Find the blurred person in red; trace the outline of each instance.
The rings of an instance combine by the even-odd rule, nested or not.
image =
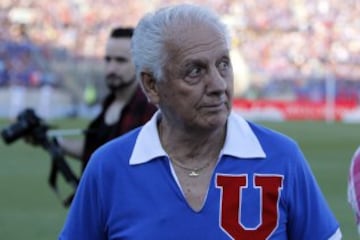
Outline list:
[[[149,103],[135,77],[135,68],[132,62],[132,58],[130,50],[131,39],[133,32],[133,28],[115,28],[112,31],[106,45],[106,52],[104,57],[105,63],[105,81],[109,90],[109,94],[105,98],[102,104],[101,112],[90,123],[84,133],[85,137],[82,139],[67,139],[63,137],[57,137],[58,144],[65,154],[74,158],[81,160],[84,169],[92,153],[100,146],[106,142],[126,132],[143,124],[150,119],[156,108],[153,104]]]
[[[348,184],[348,201],[354,212],[358,233],[360,234],[360,145],[352,157],[349,171]]]

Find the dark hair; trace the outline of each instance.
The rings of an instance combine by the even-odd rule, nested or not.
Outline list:
[[[110,36],[112,38],[131,38],[133,34],[134,29],[129,27],[130,28],[126,28],[119,27],[112,29]]]

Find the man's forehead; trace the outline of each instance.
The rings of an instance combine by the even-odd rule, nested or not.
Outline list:
[[[184,43],[177,45],[177,49],[173,47],[172,57],[178,61],[185,63],[198,62],[207,62],[211,59],[217,59],[223,57],[229,56],[229,52],[230,50],[224,38],[217,38],[209,38],[205,40],[201,41],[189,39],[188,44]]]
[[[205,47],[209,45],[214,45],[211,47],[216,47],[220,45],[228,47],[226,36],[225,37],[224,32],[212,25],[203,23],[194,23],[194,25],[188,26],[180,25],[176,26],[173,30],[170,30],[170,34],[168,41],[169,45],[172,45],[171,49],[175,50],[176,48],[184,50],[195,48]],[[178,32],[176,35],[172,34],[173,31]]]
[[[106,45],[107,48],[117,48],[130,49],[131,43],[131,39],[129,38],[109,38]]]
[[[126,55],[130,54],[131,50],[130,51],[131,44],[131,40],[127,38],[110,38],[107,42],[105,52],[106,50],[106,55]]]

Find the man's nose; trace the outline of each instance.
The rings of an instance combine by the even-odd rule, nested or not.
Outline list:
[[[108,61],[106,61],[106,68],[108,72],[114,72],[117,68],[118,67],[116,61],[112,59]]]
[[[215,67],[213,67],[209,72],[209,73],[207,81],[207,90],[210,92],[221,92],[226,90],[228,83],[227,84],[227,79],[223,76],[221,74],[217,68]]]

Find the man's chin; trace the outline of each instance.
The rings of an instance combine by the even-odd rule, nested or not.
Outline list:
[[[117,81],[108,81],[107,84],[108,89],[112,92],[117,92],[127,88],[134,84],[135,80],[135,78],[129,81],[123,81],[125,80]],[[120,80],[119,78],[118,80]]]
[[[115,84],[108,85],[108,89],[112,92],[116,92],[121,91],[127,88],[132,85],[132,82],[128,82],[130,83],[123,83],[115,85]]]
[[[109,85],[108,88],[111,93],[114,93],[119,91],[125,88],[125,86],[123,85]]]

